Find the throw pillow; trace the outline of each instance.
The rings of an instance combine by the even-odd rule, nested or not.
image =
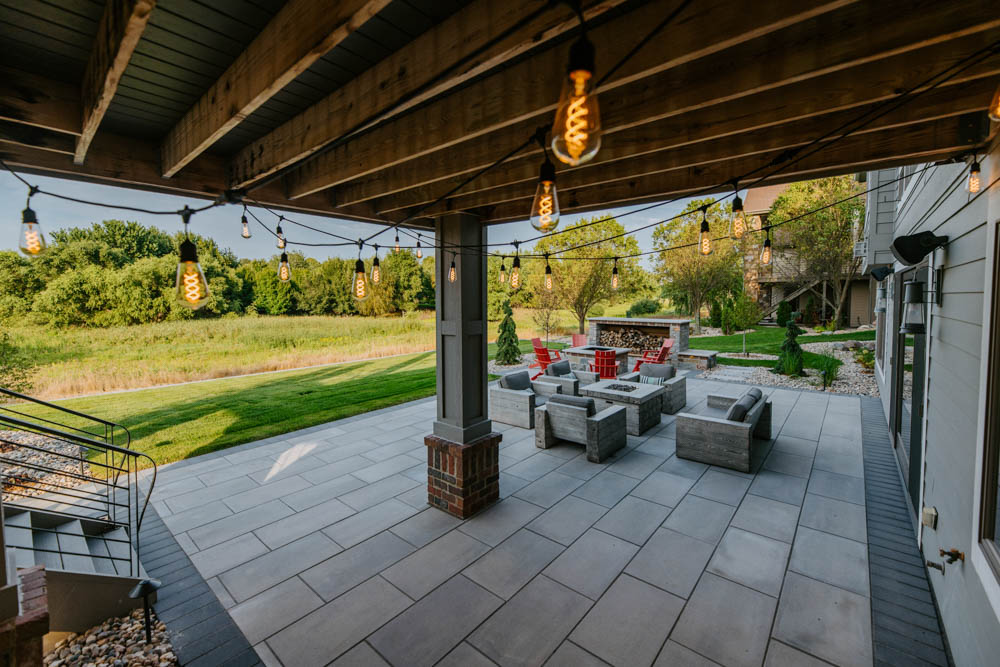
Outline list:
[[[640,374],[639,378],[639,382],[643,384],[665,385],[666,378],[649,376],[644,376]]]
[[[742,421],[748,412],[754,405],[757,401],[751,395],[745,394],[731,406],[726,416],[726,420],[737,421]]]
[[[567,375],[572,371],[568,360],[564,360],[549,365],[545,371],[546,375],[559,377]]]

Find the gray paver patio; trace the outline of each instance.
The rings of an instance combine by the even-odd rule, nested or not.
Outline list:
[[[435,401],[424,400],[203,456],[163,468],[154,501],[159,514],[266,665],[304,666],[333,664],[450,665],[708,665],[873,664],[859,399],[763,387],[774,403],[772,441],[758,443],[757,470],[744,474],[676,458],[673,416],[669,415],[603,465],[588,462],[577,447],[559,446],[542,453],[529,430],[501,425],[501,502],[464,522],[425,506],[421,436],[432,429]],[[688,410],[700,409],[708,393],[739,395],[747,386],[688,378]]]

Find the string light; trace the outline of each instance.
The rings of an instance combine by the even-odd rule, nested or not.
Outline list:
[[[734,183],[734,187],[737,189],[737,193],[734,197],[732,204],[732,214],[730,220],[730,237],[737,240],[741,239],[747,231],[747,223],[742,200],[738,194],[738,183]]]
[[[287,253],[282,253],[280,259],[278,274],[279,280],[283,283],[287,283],[290,281],[291,273],[290,267],[288,261]]]
[[[553,290],[553,278],[552,271],[551,267],[549,263],[548,255],[546,253],[545,258],[546,264],[545,268],[544,285],[545,289],[549,291]]]
[[[574,166],[587,162],[595,156],[601,145],[601,129],[599,109],[596,96],[592,90],[595,67],[595,47],[583,34],[570,48],[567,76],[564,81],[553,126],[551,147],[557,158],[564,163]]]
[[[421,244],[421,237],[419,233],[418,235],[416,245],[416,256],[417,260],[422,259],[423,255]]]
[[[398,231],[395,236],[395,245],[394,250],[397,254],[400,250],[400,241],[398,233]]]
[[[47,246],[43,232],[38,222],[36,214],[30,207],[31,197],[38,192],[38,187],[30,186],[25,208],[22,212],[22,220],[19,241],[19,248],[23,254],[30,256],[38,256]]]
[[[766,229],[766,236],[760,255],[760,263],[766,266],[770,265],[772,260],[772,245],[770,237],[770,224]]]
[[[283,233],[280,221],[285,219],[282,217],[279,218],[279,223],[276,227],[276,232],[275,232],[277,241],[276,245],[278,249],[284,250],[286,246],[286,240]]]
[[[557,191],[555,181],[556,177],[555,166],[548,157],[546,151],[546,159],[541,165],[538,184],[531,208],[530,223],[538,232],[547,233],[554,231],[558,225],[560,214]]]
[[[702,206],[701,210],[703,218],[702,219],[698,242],[699,253],[704,256],[712,254],[713,250],[709,224],[707,220],[707,206]]]
[[[619,258],[615,257],[611,277],[611,288],[614,290],[618,290],[619,286],[619,274],[617,262]]]
[[[363,246],[363,242],[359,238],[358,245],[358,258],[356,262],[354,277],[352,283],[352,293],[355,299],[360,302],[364,301],[370,296],[370,290],[363,260],[361,258],[361,254]]]
[[[371,280],[372,284],[379,284],[381,279],[380,264],[378,254],[378,245],[374,245],[375,254],[373,259],[371,271]]]
[[[457,270],[455,261],[453,253],[453,258],[451,262],[448,274],[448,279],[450,283],[455,283],[457,279]]]
[[[179,260],[176,278],[176,289],[179,302],[183,305],[194,310],[198,309],[205,305],[209,296],[208,285],[203,272],[199,264],[196,244],[189,239],[188,226],[192,212],[186,205],[180,213],[184,227],[185,238],[179,246]]]
[[[241,219],[242,226],[242,230],[241,234],[242,238],[247,239],[251,239],[251,230],[250,230],[246,214],[246,207],[244,204],[244,212]]]
[[[516,290],[521,286],[520,266],[520,260],[519,256],[515,255],[512,265],[510,276],[510,285],[511,289]]]
[[[967,189],[969,193],[975,194],[979,192],[981,187],[981,181],[980,166],[978,162],[974,159],[970,166],[969,175],[967,183]]]
[[[505,284],[507,279],[507,271],[505,265],[505,257],[501,257],[501,263],[499,271],[498,280],[501,285]]]

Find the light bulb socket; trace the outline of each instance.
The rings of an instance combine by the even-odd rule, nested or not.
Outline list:
[[[189,239],[185,239],[179,246],[180,262],[198,262],[197,252],[197,248],[194,242]]]
[[[593,74],[596,68],[596,50],[593,43],[584,35],[583,35],[573,43],[570,48],[567,72],[569,73],[582,70]]]
[[[355,273],[365,273],[365,268],[363,260],[357,259],[355,266]]]
[[[520,260],[518,256],[515,256],[515,257],[512,264],[512,268],[519,269],[520,267]]]
[[[733,198],[732,207],[732,211],[735,215],[735,213],[743,212],[744,208],[742,199],[737,195]]]
[[[978,161],[973,161],[970,166],[970,174],[979,174],[981,170],[980,165]]]
[[[276,234],[279,236],[283,234],[283,231],[280,225],[279,224],[276,228]]]
[[[379,267],[380,265],[379,259],[377,255],[377,253],[373,259],[372,266],[375,267]]]
[[[556,169],[554,164],[546,155],[546,159],[542,164],[540,168],[539,177],[539,182],[548,182],[555,183],[556,177]]]
[[[22,223],[29,224],[37,224],[37,218],[35,212],[30,207],[26,207],[22,212]]]
[[[246,215],[242,215],[241,218],[241,222],[243,225],[247,225],[248,223],[248,221]]]
[[[281,255],[280,260],[281,263],[285,264],[289,261],[288,260],[287,254],[283,252]]]
[[[765,239],[764,244],[763,244],[765,248],[771,248],[772,244],[770,238],[769,237]]]
[[[703,219],[701,223],[700,231],[704,233],[709,233],[710,231],[709,223],[707,219]]]
[[[552,274],[552,270],[550,265],[548,264],[547,263],[545,269],[545,273],[546,275],[550,275]]]

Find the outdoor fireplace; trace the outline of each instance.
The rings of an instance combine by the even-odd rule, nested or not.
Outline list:
[[[678,319],[604,317],[588,318],[589,324],[588,344],[593,345],[602,345],[629,348],[634,352],[646,349],[657,349],[665,338],[674,338],[674,353],[689,349],[689,340],[690,320]]]

